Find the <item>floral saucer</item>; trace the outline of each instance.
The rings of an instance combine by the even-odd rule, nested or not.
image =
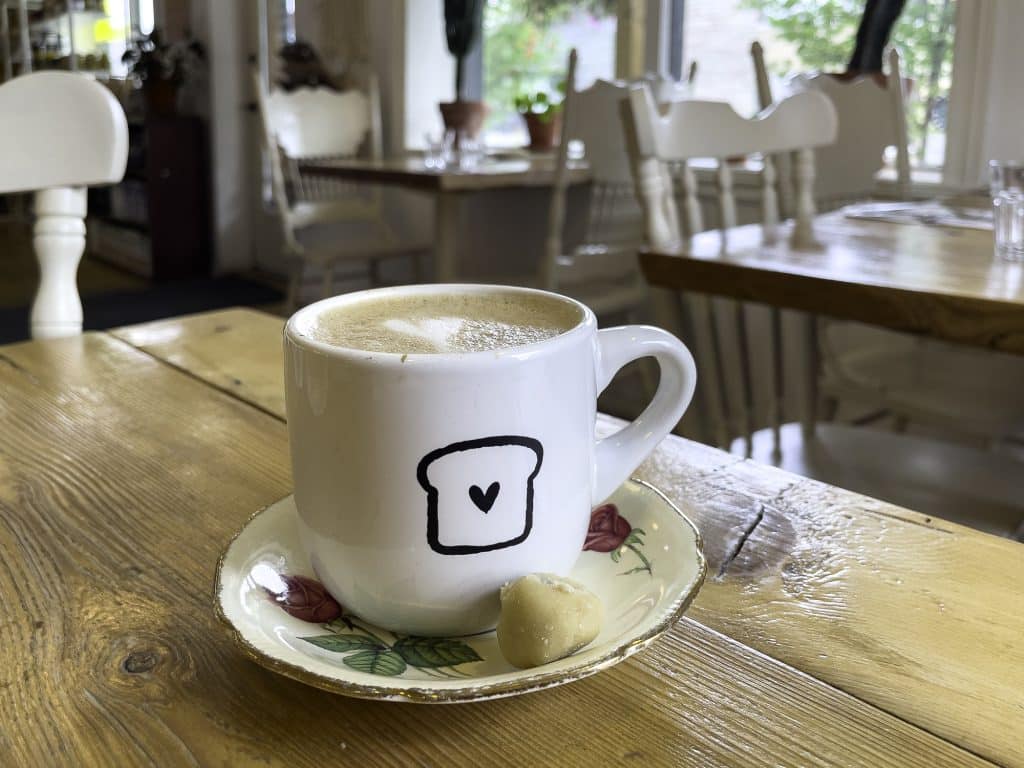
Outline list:
[[[447,703],[490,699],[537,690],[577,680],[616,664],[650,644],[680,618],[702,584],[707,567],[697,529],[656,488],[638,481],[627,481],[606,504],[594,509],[584,549],[571,575],[601,597],[606,609],[605,625],[595,642],[565,659],[527,670],[515,669],[502,658],[494,632],[455,638],[420,637],[389,633],[345,612],[316,579],[307,557],[300,547],[294,502],[292,495],[255,514],[232,540],[218,563],[215,593],[216,610],[239,648],[257,663],[296,680],[337,693],[370,699]]]

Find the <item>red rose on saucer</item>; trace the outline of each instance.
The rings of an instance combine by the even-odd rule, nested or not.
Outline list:
[[[342,609],[339,603],[330,595],[319,581],[305,576],[280,574],[280,578],[283,583],[283,590],[277,592],[267,589],[279,606],[290,615],[300,620],[315,623],[326,623],[342,616]]]
[[[630,523],[623,517],[619,515],[616,505],[612,504],[603,504],[592,511],[589,527],[583,548],[584,551],[610,552],[622,545],[632,529]]]

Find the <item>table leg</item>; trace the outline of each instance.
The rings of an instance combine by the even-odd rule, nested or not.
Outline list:
[[[86,190],[82,188],[54,188],[37,192],[35,197],[36,219],[33,243],[40,270],[40,281],[31,312],[31,334],[33,338],[56,338],[81,334],[82,325],[82,307],[77,288],[77,269],[85,247]]]
[[[458,265],[457,260],[458,256],[457,251],[458,198],[456,193],[449,191],[440,191],[437,196],[435,218],[435,247],[434,262],[435,281],[440,282],[453,282],[457,280]]]

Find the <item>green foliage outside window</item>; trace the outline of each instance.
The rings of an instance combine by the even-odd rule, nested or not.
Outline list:
[[[890,44],[895,45],[901,53],[903,76],[913,81],[907,116],[911,149],[919,165],[924,161],[927,138],[945,130],[946,104],[952,73],[954,0],[908,0],[890,38]],[[834,72],[844,71],[852,51],[865,0],[742,0],[743,6],[760,12],[782,39],[796,45],[799,62],[785,62],[774,75],[788,75],[795,66]]]

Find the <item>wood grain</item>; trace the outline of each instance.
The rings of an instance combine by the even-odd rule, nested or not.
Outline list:
[[[775,244],[763,244],[760,225],[751,225],[730,230],[724,243],[718,230],[697,234],[686,251],[641,253],[641,263],[646,277],[653,285],[735,298],[923,334],[960,343],[1024,355],[1024,272],[1019,265],[994,259],[992,233],[977,230],[847,219],[840,211],[815,218],[816,245],[794,248],[788,241],[788,224]]]
[[[1024,746],[1015,736],[1024,717],[1024,628],[1024,549],[1018,544],[750,462],[700,444],[674,437],[667,439],[637,473],[670,496],[703,530],[710,565],[709,578],[689,614],[713,629],[977,753],[1007,764],[1024,765]],[[231,326],[219,336],[225,344],[217,369],[220,376],[233,376],[246,383],[233,392],[283,419],[283,409],[274,411],[273,379],[260,379],[265,360],[278,354],[281,319],[258,313],[223,317],[183,318],[164,344],[150,344],[146,350],[159,357],[184,361],[191,359],[193,325],[199,341],[212,322]],[[116,332],[124,338],[145,337],[145,325]],[[611,431],[621,422],[602,416],[600,430]]]
[[[284,410],[282,337],[283,319],[245,308],[236,308],[111,330],[114,336],[226,392],[233,394],[273,415],[283,418]]]
[[[550,186],[554,183],[554,165],[552,157],[499,160],[483,160],[471,171],[452,170],[440,171],[426,168],[421,157],[402,157],[377,160],[310,161],[299,164],[302,174],[317,175],[357,182],[402,186],[429,191],[472,191],[503,188]],[[581,183],[589,180],[589,172],[585,162],[573,161],[569,166],[569,183]]]
[[[482,704],[440,707],[372,703],[333,696],[271,673],[238,655],[213,617],[211,587],[216,558],[228,537],[253,511],[290,490],[284,423],[107,335],[88,334],[77,338],[0,348],[0,419],[0,591],[4,607],[0,653],[0,747],[5,765],[363,765],[673,765],[906,765],[925,758],[931,766],[984,766],[984,760],[689,620],[683,621],[669,636],[635,659],[572,686]]]

